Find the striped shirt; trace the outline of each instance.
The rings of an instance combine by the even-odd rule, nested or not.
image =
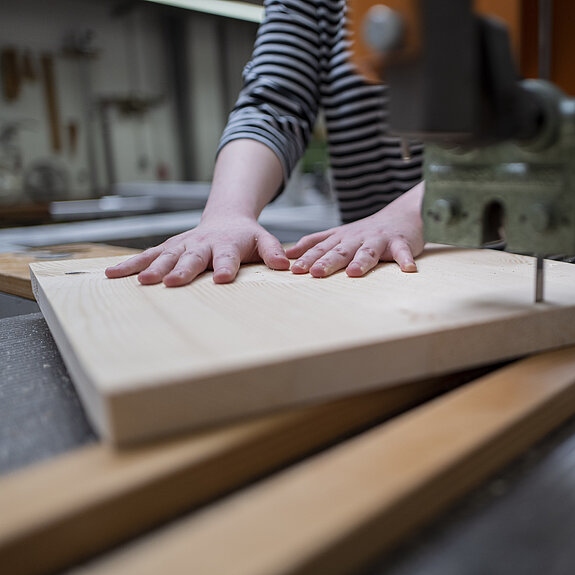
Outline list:
[[[376,212],[420,181],[422,177],[422,145],[411,145],[412,160],[403,160],[398,139],[388,134],[388,98],[386,86],[369,83],[355,71],[349,57],[351,45],[347,24],[346,0],[265,0],[265,17],[259,29],[252,57],[243,72],[244,85],[222,136],[220,148],[233,139],[251,138],[267,145],[281,160],[286,181],[305,151],[319,110],[324,112],[333,188],[344,223],[363,218]]]

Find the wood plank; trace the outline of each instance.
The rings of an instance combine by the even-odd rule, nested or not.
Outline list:
[[[37,248],[31,248],[21,252],[9,253],[0,253],[0,292],[11,294],[30,299],[34,299],[30,276],[29,264],[42,261],[60,259],[79,259],[137,254],[140,250],[102,244],[81,243],[79,244],[67,244]]]
[[[119,451],[100,445],[86,448],[45,463],[0,478],[0,564],[10,575],[36,575],[54,572],[150,528],[289,462],[353,432],[357,432],[439,393],[471,379],[476,373],[469,372],[455,377],[430,380],[385,389],[352,398],[257,419],[141,448]]]
[[[81,569],[82,575],[151,575],[163,571],[171,574],[218,575],[284,575],[329,573],[335,575],[353,572],[424,523],[575,413],[575,347],[539,355],[517,363],[428,403],[321,454],[150,535]]]
[[[322,280],[268,269],[263,264],[243,267],[235,283],[215,286],[209,273],[184,288],[139,285],[135,277],[108,280],[103,268],[123,258],[47,262],[31,265],[36,297],[96,429],[105,438],[119,444],[127,444],[190,428],[203,426],[295,405],[320,401],[451,372],[575,343],[575,266],[560,262],[546,262],[546,303],[533,304],[534,259],[496,251],[437,247],[428,249],[420,259],[418,274],[403,274],[395,264],[382,265],[363,278],[348,278],[343,272]]]

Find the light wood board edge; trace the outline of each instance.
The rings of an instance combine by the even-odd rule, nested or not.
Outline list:
[[[362,429],[428,398],[471,379],[478,371],[470,371],[463,374],[394,387],[309,408],[289,411],[138,448],[117,451],[104,446],[88,447],[48,462],[0,478],[0,565],[13,575],[50,573],[105,549],[275,469],[349,434]]]
[[[575,347],[534,356],[456,390],[245,490],[203,511],[185,518],[83,568],[82,575],[154,575],[162,570],[171,574],[218,575],[341,574],[350,573],[396,543],[478,484],[575,413]]]
[[[49,327],[57,347],[63,358],[67,369],[74,383],[74,388],[82,400],[84,406],[90,406],[86,410],[86,414],[92,425],[101,437],[110,426],[110,418],[109,407],[105,399],[94,386],[74,352],[72,343],[63,329],[49,300],[44,294],[34,273],[33,265],[30,265],[30,272],[31,284],[34,296]],[[79,386],[78,382],[83,382]]]

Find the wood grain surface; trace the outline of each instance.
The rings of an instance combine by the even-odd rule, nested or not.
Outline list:
[[[575,348],[549,352],[523,360],[460,388],[341,444],[336,447],[151,534],[78,570],[83,575],[154,575],[162,571],[174,575],[270,575],[321,574],[340,575],[352,573],[438,513],[575,413]]]
[[[414,405],[473,378],[477,373],[470,372],[451,377],[392,387],[351,398],[256,419],[138,448],[118,451],[103,445],[92,446],[0,478],[0,563],[2,571],[14,575],[39,575],[55,572],[145,531],[228,492],[352,433],[360,431]]]
[[[534,272],[533,259],[495,251],[431,247],[420,257],[418,274],[403,274],[395,264],[383,264],[363,278],[348,278],[343,272],[322,280],[268,269],[262,265],[243,266],[235,283],[215,286],[209,273],[182,289],[139,285],[135,277],[112,280],[105,278],[104,267],[124,258],[45,262],[31,265],[36,298],[95,426],[105,438],[122,445],[192,428],[297,405],[345,396],[575,343],[575,266],[566,263],[546,262],[546,303],[533,304]]]
[[[91,258],[136,254],[140,250],[102,244],[82,243],[80,244],[67,244],[37,248],[31,248],[22,252],[8,253],[0,253],[0,292],[11,294],[30,299],[34,299],[30,276],[29,264],[49,260]]]

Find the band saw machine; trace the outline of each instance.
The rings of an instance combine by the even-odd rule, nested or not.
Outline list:
[[[499,247],[511,252],[536,256],[535,301],[543,301],[543,263],[544,257],[575,254],[575,163],[575,99],[567,96],[553,83],[544,79],[519,79],[508,30],[504,21],[478,10],[481,3],[467,0],[392,0],[384,4],[367,0],[354,0],[350,2],[355,63],[369,80],[387,83],[390,92],[390,130],[401,137],[403,154],[409,158],[409,141],[416,140],[425,143],[424,166],[425,191],[422,209],[426,241],[469,247]],[[551,40],[546,36],[539,38],[542,48]]]

